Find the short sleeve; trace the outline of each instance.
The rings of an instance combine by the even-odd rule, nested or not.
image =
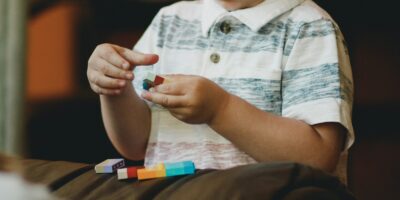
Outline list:
[[[341,124],[346,128],[348,132],[346,144],[346,149],[350,147],[354,141],[354,134],[351,120],[353,99],[353,84],[351,68],[347,49],[342,35],[339,29],[334,22],[326,19],[322,19],[307,23],[299,27],[295,35],[288,38],[287,44],[291,44],[285,50],[287,53],[282,74],[282,116],[301,120],[311,125],[327,122],[336,122]]]

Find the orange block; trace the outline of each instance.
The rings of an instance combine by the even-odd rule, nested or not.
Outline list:
[[[164,165],[165,164],[159,164],[153,168],[137,169],[138,180],[143,180],[147,179],[158,178],[165,177],[166,175],[166,171]]]

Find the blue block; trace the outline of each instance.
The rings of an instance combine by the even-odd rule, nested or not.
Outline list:
[[[184,172],[187,174],[194,174],[195,170],[195,167],[193,162],[191,161],[185,161],[183,162],[184,168]]]
[[[146,83],[148,82],[143,81],[143,89],[145,90],[149,90],[150,88],[150,84]]]
[[[185,175],[189,174],[193,174],[195,169],[194,164],[192,161],[183,161],[185,162],[169,163],[164,163],[164,164],[166,171],[166,175],[167,177],[172,176]]]
[[[172,176],[183,175],[184,173],[184,168],[182,164],[180,163],[164,163],[164,164],[166,171],[166,176]]]

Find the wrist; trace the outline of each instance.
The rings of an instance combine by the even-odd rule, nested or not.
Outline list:
[[[217,127],[224,122],[224,119],[226,119],[226,116],[231,106],[234,96],[231,94],[227,92],[224,92],[227,94],[223,95],[223,96],[217,108],[208,124],[211,128]]]

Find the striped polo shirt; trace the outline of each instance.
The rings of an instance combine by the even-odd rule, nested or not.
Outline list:
[[[327,122],[336,122],[342,124],[348,131],[345,148],[336,172],[340,177],[345,178],[346,152],[354,140],[354,136],[351,119],[353,96],[353,85],[351,68],[343,36],[335,23],[327,13],[310,0],[266,0],[254,7],[233,11],[227,11],[214,0],[179,2],[161,9],[134,48],[135,50],[146,53],[154,53],[160,56],[159,62],[152,66],[139,66],[135,68],[135,79],[133,83],[139,95],[142,91],[143,76],[149,71],[159,74],[177,74],[198,75],[210,79],[227,91],[245,100],[259,109],[280,116],[301,120],[311,125]],[[145,165],[149,166],[161,162],[174,162],[192,159],[198,169],[210,168],[223,169],[256,162],[254,159],[205,124],[187,124],[175,118],[165,109],[158,105],[148,103],[152,112],[151,132],[146,151]]]

